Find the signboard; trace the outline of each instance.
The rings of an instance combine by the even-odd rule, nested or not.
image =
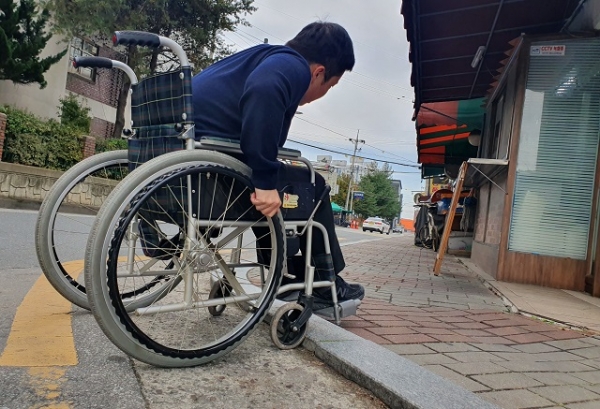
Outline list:
[[[564,56],[566,51],[566,45],[535,45],[530,47],[530,56]]]
[[[354,193],[353,191],[353,199],[356,200],[363,200],[364,198],[364,192],[359,191],[355,191]]]

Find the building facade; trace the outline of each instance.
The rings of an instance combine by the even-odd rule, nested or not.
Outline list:
[[[469,8],[462,0],[443,6],[428,2],[405,1],[403,6],[413,57],[413,83],[416,93],[417,139],[424,177],[438,174],[471,158],[487,159],[489,164],[479,167],[470,164],[466,184],[477,196],[476,220],[471,258],[478,266],[499,280],[588,292],[600,297],[600,264],[595,261],[599,250],[599,205],[600,189],[598,156],[600,144],[600,40],[595,32],[600,28],[600,0],[574,2],[556,0],[501,3],[483,0],[478,9]],[[433,15],[442,24],[437,31],[431,29]]]
[[[58,112],[59,100],[69,94],[74,94],[78,96],[83,105],[89,107],[92,119],[90,132],[91,136],[106,138],[111,137],[113,133],[119,93],[123,86],[123,73],[118,70],[96,69],[85,68],[75,69],[72,65],[72,59],[77,56],[96,56],[105,57],[125,62],[124,56],[107,46],[82,38],[75,38],[68,42],[54,35],[48,42],[40,57],[55,55],[68,47],[69,49],[65,57],[51,67],[44,75],[48,85],[42,90],[37,84],[23,85],[15,84],[10,81],[0,81],[0,104],[12,105],[43,118],[58,118]],[[126,109],[126,123],[129,123],[129,109]]]

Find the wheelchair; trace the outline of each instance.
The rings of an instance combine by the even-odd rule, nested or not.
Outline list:
[[[78,305],[89,308],[105,334],[119,348],[136,359],[156,366],[177,367],[200,365],[225,355],[244,341],[265,317],[277,294],[299,289],[299,298],[280,307],[271,319],[270,336],[277,347],[287,349],[300,345],[306,336],[308,321],[313,312],[313,289],[330,287],[334,306],[317,312],[339,323],[341,318],[355,314],[360,300],[337,302],[335,280],[314,281],[315,269],[311,262],[311,243],[314,229],[319,229],[325,237],[325,253],[330,254],[326,229],[312,218],[323,200],[314,196],[315,174],[309,161],[296,150],[280,149],[279,160],[308,167],[310,181],[298,184],[287,184],[281,188],[283,207],[273,218],[263,217],[249,201],[253,189],[250,168],[235,157],[242,152],[237,141],[214,138],[197,138],[194,131],[191,86],[192,71],[184,51],[176,42],[164,37],[144,32],[115,32],[114,44],[169,48],[181,62],[179,69],[151,76],[139,81],[131,69],[122,63],[99,57],[79,57],[73,62],[79,66],[122,69],[132,82],[132,129],[128,137],[128,150],[96,156],[82,162],[60,179],[42,207],[36,230],[36,247],[46,275],[59,292]],[[87,238],[83,284],[65,266],[66,257],[57,255],[60,246],[56,245],[56,218],[71,191],[84,180],[111,166],[123,169],[124,178],[111,173],[112,189],[97,212]],[[286,261],[298,251],[297,238],[306,236],[304,283],[281,285],[282,277],[288,274]]]

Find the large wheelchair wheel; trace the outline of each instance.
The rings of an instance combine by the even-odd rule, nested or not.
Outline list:
[[[40,207],[37,220],[35,237],[37,257],[43,272],[53,287],[66,299],[82,308],[90,310],[84,282],[83,269],[85,254],[85,245],[97,212],[110,193],[129,172],[127,154],[125,149],[98,154],[81,161],[66,172],[54,183]],[[129,287],[120,296],[137,301],[129,307],[151,302],[154,298],[162,294],[159,290],[171,278],[159,275],[154,277],[138,277],[131,279]],[[173,267],[173,261],[163,262],[165,268]]]
[[[88,240],[85,265],[85,282],[92,311],[101,328],[113,343],[126,353],[139,360],[156,366],[175,367],[199,365],[220,357],[239,345],[263,319],[274,299],[282,278],[285,250],[283,222],[279,213],[274,218],[264,218],[249,201],[252,190],[249,167],[231,157],[216,152],[196,150],[175,152],[163,155],[144,164],[120,183],[101,208]],[[127,290],[124,276],[159,275],[147,266],[167,256],[175,260],[174,269],[159,273],[175,278],[179,285],[164,286],[164,297],[158,297],[149,305],[133,309],[129,307],[129,301],[118,295]],[[128,232],[140,230],[142,245],[132,248],[127,238]],[[222,285],[221,291],[215,290],[215,286]]]
[[[53,184],[40,207],[35,232],[35,243],[38,260],[41,268],[50,283],[63,297],[82,308],[89,309],[83,277],[83,262],[85,255],[85,244],[96,214],[103,202],[110,192],[128,173],[127,150],[118,150],[98,154],[81,161],[66,172]]]

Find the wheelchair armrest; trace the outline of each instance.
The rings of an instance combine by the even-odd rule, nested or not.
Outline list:
[[[235,151],[237,153],[242,153],[239,141],[233,139],[213,137],[204,136],[201,137],[199,142],[200,148],[209,148],[217,150]]]
[[[241,149],[239,140],[226,138],[214,137],[203,136],[200,140],[200,145],[203,147],[207,147],[215,149],[224,148],[228,150],[234,150],[241,153]],[[286,148],[279,148],[278,153],[278,157],[283,158],[291,158],[293,159],[301,157],[301,152],[297,150]]]

